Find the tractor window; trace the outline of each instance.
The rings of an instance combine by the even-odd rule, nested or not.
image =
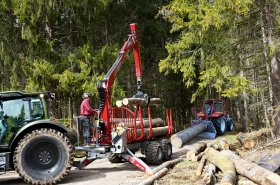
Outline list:
[[[2,110],[4,113],[4,117],[8,117],[14,120],[16,124],[17,122],[18,124],[26,120],[29,120],[30,118],[29,105],[28,101],[24,101],[23,99],[17,99],[13,100],[3,101],[3,106]]]
[[[32,118],[35,119],[42,118],[44,114],[43,107],[42,103],[40,99],[31,99],[31,110]]]
[[[204,106],[204,111],[208,116],[211,115],[211,109],[212,103],[205,103]]]
[[[214,107],[215,105],[215,112],[223,112],[223,105],[224,107],[223,103],[219,102],[215,102]]]

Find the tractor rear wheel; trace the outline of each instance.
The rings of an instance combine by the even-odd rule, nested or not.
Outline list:
[[[111,152],[109,153],[108,153],[107,157],[110,162],[113,163],[120,163],[124,160],[121,159],[124,159],[120,156]]]
[[[162,149],[163,155],[163,160],[166,161],[170,159],[171,159],[172,155],[172,146],[171,142],[167,139],[163,139],[161,142]]]
[[[155,141],[150,141],[152,142],[148,142],[145,150],[146,160],[147,163],[150,164],[161,164],[163,160],[163,150],[161,144]]]
[[[213,119],[210,121],[212,121],[214,125],[218,135],[222,135],[225,134],[225,133],[227,130],[226,120],[224,115],[223,115],[218,118]]]
[[[43,128],[41,129],[35,130],[27,134],[18,144],[15,150],[13,160],[15,168],[18,173],[24,180],[26,182],[30,184],[41,184],[39,185],[55,184],[59,182],[67,175],[71,168],[73,163],[74,156],[73,152],[73,148],[70,143],[69,139],[63,134],[56,130]]]
[[[233,121],[231,119],[227,121],[227,130],[230,131],[234,130],[235,127]]]

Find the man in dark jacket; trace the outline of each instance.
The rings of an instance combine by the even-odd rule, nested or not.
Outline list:
[[[92,96],[88,93],[84,93],[82,97],[83,99],[83,100],[80,106],[80,110],[81,120],[83,127],[83,135],[85,143],[85,144],[89,144],[90,143],[90,139],[91,133],[90,134],[91,124],[91,116],[96,114],[96,112],[95,110],[91,108],[90,103],[90,96]]]

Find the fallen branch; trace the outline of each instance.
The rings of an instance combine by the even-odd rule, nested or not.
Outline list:
[[[156,173],[165,168],[170,168],[183,161],[185,160],[183,158],[179,158],[177,159],[176,159],[162,163],[161,165],[153,169],[153,172]]]
[[[199,163],[195,173],[198,178],[202,173],[204,166],[206,162],[206,156],[204,155],[201,159]]]
[[[234,162],[236,169],[237,173],[242,175],[248,178],[254,182],[258,184],[265,185],[279,185],[280,183],[280,176],[268,170],[257,165],[258,164],[248,162],[232,152],[228,150],[225,150],[221,152],[223,155],[227,156]]]
[[[153,184],[154,181],[160,178],[165,175],[168,171],[168,170],[167,168],[163,168],[163,169],[151,176],[140,183],[139,185],[149,185]]]

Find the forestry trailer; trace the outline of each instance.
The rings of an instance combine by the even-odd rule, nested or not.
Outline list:
[[[137,24],[130,24],[131,33],[121,49],[115,62],[102,81],[98,82],[99,101],[99,108],[96,110],[97,116],[92,127],[91,142],[86,145],[79,142],[82,135],[80,131],[81,126],[77,120],[77,130],[78,146],[73,146],[69,140],[68,129],[50,119],[47,108],[47,101],[55,98],[54,94],[47,93],[0,92],[0,170],[4,172],[8,170],[16,170],[25,182],[38,185],[55,184],[61,181],[73,166],[82,169],[98,158],[108,157],[109,161],[113,162],[120,162],[124,159],[132,163],[149,175],[153,173],[152,169],[140,159],[133,154],[140,149],[141,153],[146,156],[146,162],[150,164],[160,164],[165,160],[169,160],[172,155],[172,146],[167,137],[171,135],[173,131],[172,126],[172,111],[167,109],[164,111],[166,119],[165,121],[159,118],[153,119],[151,114],[153,105],[158,104],[161,100],[157,98],[151,98],[141,90],[141,68]],[[122,101],[125,106],[115,107],[111,107],[111,99],[112,87],[117,73],[129,50],[133,50],[134,55],[137,83],[137,93],[131,98],[127,98]],[[74,154],[81,151],[85,154],[85,158],[81,161],[74,161]],[[145,114],[146,118],[142,118]]]

